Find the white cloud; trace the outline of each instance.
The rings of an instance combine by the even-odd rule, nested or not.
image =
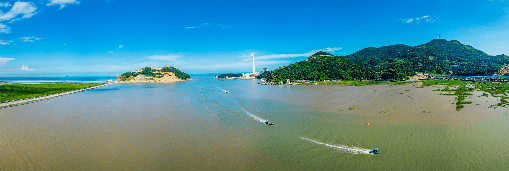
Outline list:
[[[166,55],[157,55],[149,56],[148,58],[152,60],[159,60],[170,61],[174,61],[178,59],[178,58],[182,56],[178,54],[170,54]]]
[[[9,41],[5,40],[7,41],[1,40],[0,41],[0,45],[8,45],[12,42],[14,41]]]
[[[405,23],[414,23],[429,22],[433,22],[438,21],[438,17],[430,17],[430,15],[426,15],[422,17],[421,17],[405,19],[401,20],[402,21]]]
[[[122,47],[123,49],[124,45],[118,45],[120,46],[116,49],[111,51],[108,51],[108,53],[112,53],[116,51],[119,51]],[[64,45],[65,45],[65,44],[64,43]]]
[[[2,14],[0,14],[0,21],[15,21],[21,19],[15,17],[22,14],[21,18],[29,18],[33,16],[33,15],[37,13],[35,12],[37,8],[33,3],[29,2],[24,2],[16,1],[13,6],[9,12]]]
[[[191,29],[203,27],[208,26],[210,26],[210,23],[204,23],[198,26],[196,26],[184,27],[187,29]]]
[[[0,65],[2,65],[12,60],[14,60],[14,58],[0,58]]]
[[[166,55],[157,55],[149,56],[148,58],[152,60],[159,61],[166,61],[170,62],[175,65],[179,65],[185,63],[181,60],[178,59],[183,56],[181,55],[183,54],[170,54]]]
[[[320,51],[333,53],[338,50],[340,50],[343,48],[339,47],[329,48],[331,47],[323,49],[317,50],[313,50],[306,53],[298,54],[277,54],[257,56],[255,54],[255,64],[258,66],[277,64],[288,64],[292,62],[293,61],[287,60],[270,60],[268,59],[273,59],[301,57],[308,57]],[[240,57],[244,59],[242,61],[229,63],[224,63],[207,65],[197,66],[192,66],[182,67],[182,68],[199,70],[206,69],[232,68],[250,68],[252,65],[252,60],[251,55],[245,55]],[[173,57],[171,56],[166,57],[170,59]],[[158,56],[157,58],[163,58]]]
[[[233,63],[225,63],[212,65],[192,66],[182,67],[180,68],[192,69],[205,70],[209,69],[228,68],[238,68],[251,69],[252,63],[253,62],[237,62]],[[269,65],[274,64],[289,63],[292,61],[283,60],[285,61],[257,61],[256,64],[257,66],[262,65]]]
[[[5,3],[0,2],[0,7],[7,7],[12,6],[9,2],[5,2]]]
[[[30,68],[27,66],[23,65],[21,68],[21,70],[28,71],[36,71],[34,69]]]
[[[337,50],[343,49],[341,47],[329,48],[331,47],[323,49],[317,50],[313,50],[306,53],[298,54],[275,54],[269,55],[255,56],[255,60],[264,60],[269,59],[284,58],[303,57],[305,56],[306,57],[310,56],[320,51],[333,53]],[[246,56],[241,56],[247,59],[244,60],[250,60],[251,56],[249,55],[250,56],[244,55]]]
[[[10,33],[10,27],[7,26],[1,23],[0,24],[0,33]]]
[[[50,1],[47,5],[47,6],[60,5],[60,8],[58,9],[63,9],[66,5],[75,4],[77,5],[80,4],[80,1],[72,0],[50,0]]]
[[[26,37],[18,38],[25,42],[35,42],[35,40],[39,40],[43,38],[37,38],[34,36],[30,37]]]

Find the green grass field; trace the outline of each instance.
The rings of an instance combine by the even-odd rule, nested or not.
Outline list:
[[[74,90],[86,88],[104,84],[106,83],[52,83],[30,84],[24,84],[16,83],[14,84],[6,84],[0,85],[0,102],[8,102],[8,101],[24,99],[55,94]]]

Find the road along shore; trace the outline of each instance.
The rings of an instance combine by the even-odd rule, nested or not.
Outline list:
[[[87,88],[64,92],[61,93],[48,95],[25,99],[17,100],[6,102],[0,103],[0,109],[4,108],[17,106],[20,105],[28,104],[44,100],[61,96],[72,94],[80,92],[97,88],[105,86],[115,84],[113,83],[108,83],[106,84],[100,85]]]

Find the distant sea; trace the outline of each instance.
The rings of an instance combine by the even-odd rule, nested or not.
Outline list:
[[[109,79],[116,79],[116,77],[112,76],[72,76],[68,77],[0,77],[0,81],[106,81]]]

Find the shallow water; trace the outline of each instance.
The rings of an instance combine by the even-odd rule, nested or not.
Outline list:
[[[376,116],[377,120],[400,119],[387,124],[359,124],[370,120],[375,116],[329,108],[344,102],[345,96],[353,101],[345,106],[353,106],[361,99],[372,96],[358,92],[371,91],[371,87],[297,86],[258,86],[254,80],[222,80],[198,76],[192,81],[164,84],[118,84],[22,106],[0,109],[0,170],[220,170],[418,170],[509,170],[509,116],[505,113],[495,118],[473,120],[466,117],[470,124],[452,126],[443,121],[428,125],[429,120],[409,119],[389,112]],[[365,149],[379,148],[380,155],[365,154]],[[441,115],[446,119],[462,113],[436,113],[431,116]],[[275,124],[275,128],[259,122],[266,119]],[[377,86],[377,91],[394,88]],[[490,115],[490,110],[486,110],[482,115]],[[378,114],[378,109],[368,108]]]

